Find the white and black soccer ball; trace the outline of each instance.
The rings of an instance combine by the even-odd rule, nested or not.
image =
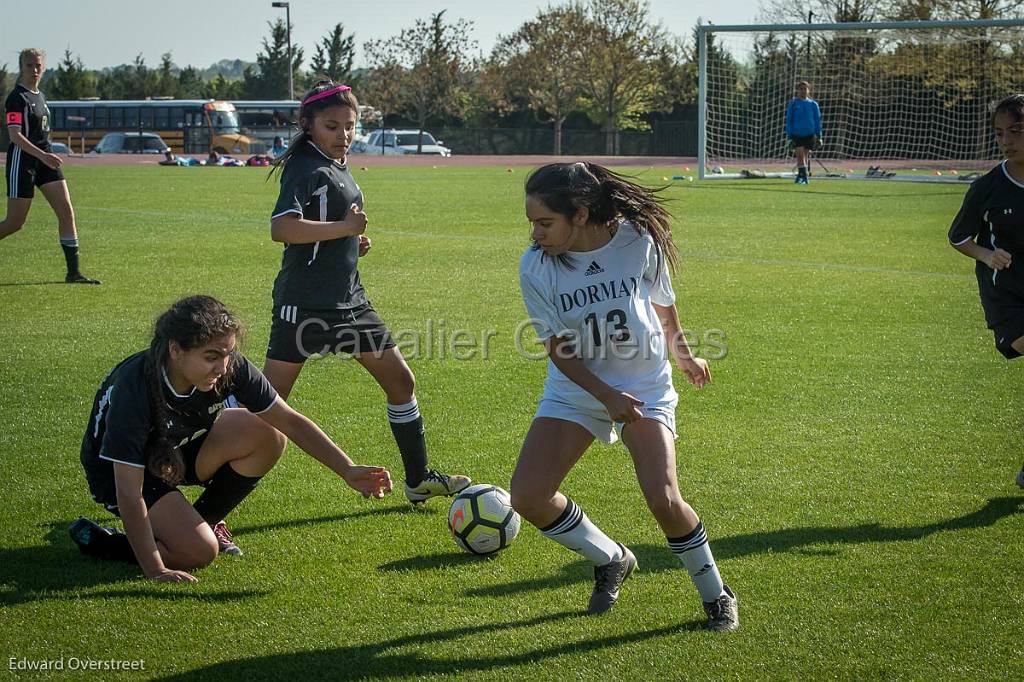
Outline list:
[[[719,174],[724,174],[724,170],[722,166],[716,165],[711,170],[712,174],[721,175]]]
[[[486,484],[477,484],[466,488],[457,495],[451,505],[448,516],[449,528],[455,541],[463,550],[474,554],[483,555],[494,553],[511,544],[519,532],[521,521],[519,514],[512,507],[509,493],[500,487]]]

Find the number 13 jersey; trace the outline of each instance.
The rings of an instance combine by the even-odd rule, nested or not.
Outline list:
[[[541,341],[557,336],[575,341],[577,354],[588,369],[606,383],[649,404],[676,399],[668,360],[666,339],[653,305],[669,306],[674,304],[675,298],[664,255],[659,259],[658,250],[652,238],[627,221],[621,221],[616,232],[607,244],[593,251],[566,253],[574,269],[536,248],[529,249],[520,261],[520,281],[523,298],[532,324]],[[585,409],[604,410],[599,401],[563,374],[549,358],[544,398],[567,402]]]

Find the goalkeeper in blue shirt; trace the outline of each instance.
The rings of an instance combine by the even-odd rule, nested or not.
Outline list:
[[[795,184],[809,184],[809,152],[820,148],[821,140],[821,113],[817,102],[810,98],[810,84],[804,80],[796,83],[796,96],[788,103],[786,111],[786,133],[794,147],[798,169]]]

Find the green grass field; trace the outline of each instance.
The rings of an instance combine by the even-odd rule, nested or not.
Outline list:
[[[713,385],[697,393],[677,375],[681,488],[705,522],[721,571],[740,599],[742,629],[731,637],[707,634],[697,594],[645,507],[624,448],[594,445],[563,487],[613,537],[632,547],[641,564],[614,611],[596,620],[583,615],[591,586],[590,568],[527,525],[512,548],[487,561],[461,554],[447,534],[445,502],[412,511],[401,494],[366,502],[294,445],[253,495],[228,520],[246,556],[218,558],[194,586],[151,584],[132,568],[85,559],[74,549],[65,528],[78,514],[113,521],[89,498],[77,454],[96,386],[115,362],[147,345],[153,319],[182,294],[205,292],[221,298],[248,323],[246,353],[261,365],[270,326],[270,291],[282,248],[269,239],[268,218],[277,190],[261,170],[74,166],[66,170],[79,221],[84,271],[105,281],[102,287],[65,287],[54,217],[40,197],[23,232],[0,243],[0,441],[5,480],[0,489],[0,668],[13,659],[143,659],[145,671],[120,674],[127,678],[524,679],[1012,679],[1023,670],[1024,497],[1012,479],[1024,456],[1021,364],[1004,362],[984,327],[971,263],[947,246],[945,234],[965,187],[835,181],[800,188],[784,181],[676,183],[669,190],[683,262],[675,281],[682,321],[699,341],[712,329],[725,333],[726,356],[712,363]],[[540,393],[545,365],[519,356],[513,332],[525,315],[516,270],[529,233],[522,209],[522,168],[380,168],[359,174],[375,247],[360,267],[370,298],[392,329],[421,331],[421,357],[411,359],[434,463],[506,487]],[[291,400],[360,461],[402,470],[384,413],[383,394],[354,362],[332,359],[310,362]],[[438,349],[441,324],[447,330],[494,331],[487,357],[457,360]],[[66,671],[48,675],[117,679],[119,673]],[[674,169],[649,169],[640,177],[653,184]],[[428,354],[427,323],[436,330]]]

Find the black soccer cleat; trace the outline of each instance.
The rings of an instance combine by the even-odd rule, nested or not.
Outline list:
[[[65,283],[72,284],[77,284],[100,285],[101,281],[96,279],[90,278],[84,275],[80,273],[68,273],[65,279]]]
[[[92,556],[102,556],[103,552],[104,539],[112,537],[120,532],[115,529],[101,526],[84,517],[80,517],[71,523],[68,529],[70,536],[82,553]]]
[[[594,567],[595,585],[589,604],[588,611],[591,615],[601,614],[612,608],[619,598],[621,586],[637,567],[637,560],[630,550],[621,544],[617,543],[623,552],[623,559]]]

